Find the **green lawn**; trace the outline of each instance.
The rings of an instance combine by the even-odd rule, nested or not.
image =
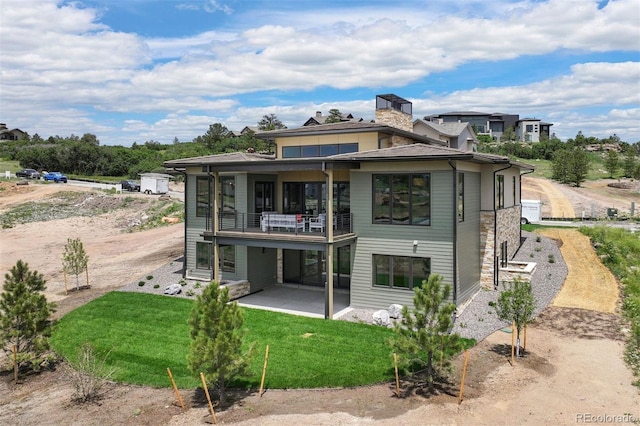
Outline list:
[[[194,388],[200,385],[199,379],[192,376],[187,367],[186,359],[190,341],[187,321],[194,301],[144,293],[111,292],[66,315],[55,325],[51,342],[55,351],[64,356],[71,358],[82,343],[89,342],[99,351],[110,352],[107,362],[117,369],[115,380],[124,382],[161,387],[171,386],[165,368],[170,367],[178,386],[182,388]],[[258,341],[258,352],[253,360],[250,377],[235,383],[236,387],[259,387],[263,364],[265,346],[269,345],[269,361],[265,385],[272,388],[308,388],[354,386],[393,380],[393,368],[391,352],[384,342],[394,334],[392,330],[380,327],[343,321],[329,321],[251,309],[243,309],[248,342]]]

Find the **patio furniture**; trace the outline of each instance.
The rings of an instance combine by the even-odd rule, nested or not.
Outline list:
[[[326,214],[322,213],[317,216],[318,217],[313,217],[309,219],[309,231],[311,232],[315,230],[320,230],[320,232],[324,232],[326,224]]]
[[[281,230],[283,229],[288,231],[291,230],[295,231],[300,230],[305,231],[305,222],[301,214],[286,214],[270,213],[263,212],[261,220],[261,228],[263,232],[276,229]]]

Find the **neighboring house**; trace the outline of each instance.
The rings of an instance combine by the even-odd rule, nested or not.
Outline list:
[[[325,124],[326,120],[331,116],[324,116],[321,111],[316,111],[316,115],[308,119],[303,125],[303,127],[316,125]],[[356,118],[351,114],[341,114],[340,122],[361,122],[364,120],[361,118]]]
[[[263,130],[260,130],[258,126],[246,126],[240,131],[231,131],[231,132],[234,137],[239,137],[244,136],[250,133],[254,133],[253,134],[261,132]]]
[[[441,123],[418,119],[414,121],[413,131],[418,134],[426,136],[446,142],[448,147],[465,151],[477,152],[477,146],[479,142],[470,123],[451,122]]]
[[[376,99],[376,123],[346,122],[263,132],[256,136],[275,143],[275,155],[233,153],[167,161],[164,166],[185,175],[185,254],[184,273],[187,278],[210,280],[249,280],[252,293],[282,283],[324,288],[327,294],[326,317],[333,318],[333,292],[348,292],[351,306],[386,309],[392,303],[412,306],[413,289],[431,274],[441,274],[452,287],[452,301],[459,306],[466,302],[482,287],[493,289],[498,287],[498,269],[512,258],[520,246],[520,175],[534,168],[505,157],[446,147],[447,142],[413,133],[412,103],[394,95],[379,95]]]
[[[429,122],[434,122],[442,124],[451,123],[469,123],[475,130],[478,135],[489,135],[495,140],[499,140],[503,133],[508,127],[512,127],[517,136],[517,140],[523,142],[539,142],[541,133],[544,132],[549,136],[552,123],[543,123],[539,119],[529,118],[521,120],[517,114],[492,113],[488,113],[472,111],[455,111],[441,114],[437,114],[424,117],[424,121]]]
[[[20,140],[27,139],[29,134],[17,128],[13,129],[8,129],[5,123],[0,123],[0,140]]]

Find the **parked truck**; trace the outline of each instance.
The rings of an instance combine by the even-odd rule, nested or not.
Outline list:
[[[528,224],[532,222],[539,222],[541,219],[541,212],[542,202],[539,200],[521,200],[521,224]]]

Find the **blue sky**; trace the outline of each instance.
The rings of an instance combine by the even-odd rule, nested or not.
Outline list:
[[[581,131],[587,136],[605,137],[614,134],[631,143],[640,141],[640,0],[524,0],[479,0],[381,1],[101,0],[75,1],[39,0],[0,0],[0,123],[43,137],[96,134],[102,145],[129,145],[152,140],[170,144],[173,140],[188,141],[206,132],[210,124],[221,123],[232,131],[255,125],[263,115],[274,113],[289,127],[298,127],[317,111],[327,113],[332,108],[373,120],[376,94],[393,93],[412,101],[414,119],[430,114],[464,110],[517,114],[553,123],[552,131],[564,141]]]

